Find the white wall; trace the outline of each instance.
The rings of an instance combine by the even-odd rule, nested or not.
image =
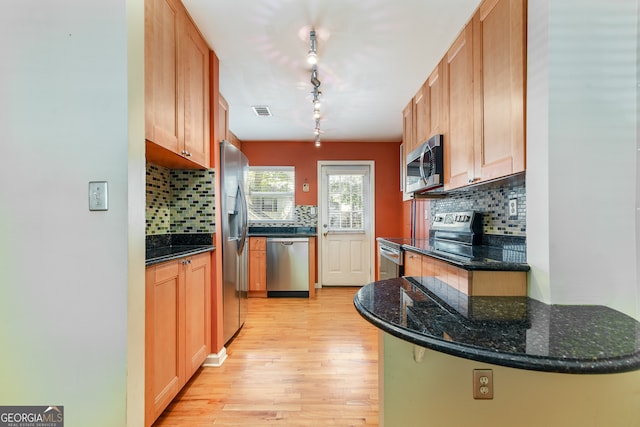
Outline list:
[[[128,199],[144,198],[144,149],[132,149],[131,165],[129,161],[127,29],[127,0],[88,2],[77,0],[42,1],[23,0],[4,7],[0,19],[0,78],[2,161],[0,168],[0,317],[0,405],[64,405],[66,426],[122,426],[126,424],[128,323],[136,326],[140,338],[140,317],[128,318],[129,280],[139,279],[137,287],[144,287],[143,265],[128,269],[129,259],[144,259],[144,213],[130,215]],[[110,209],[104,213],[88,211],[88,181],[105,179],[109,184]],[[138,89],[137,115],[142,118],[142,89]],[[133,351],[139,368],[141,350]],[[138,297],[137,316],[144,316]],[[143,145],[143,133],[141,138],[132,146]],[[129,240],[142,242],[130,248]],[[129,174],[137,177],[129,186]],[[138,220],[143,225],[131,228]]]
[[[638,133],[638,0],[620,0],[605,2],[595,0],[550,0],[529,2],[529,25],[527,151],[528,262],[532,265],[530,295],[546,302],[561,304],[603,304],[639,318],[638,299],[637,205],[638,177],[637,147]]]

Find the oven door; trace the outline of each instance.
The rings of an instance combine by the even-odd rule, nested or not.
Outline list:
[[[383,280],[400,277],[403,273],[403,250],[390,247],[383,244],[378,244],[378,280]]]

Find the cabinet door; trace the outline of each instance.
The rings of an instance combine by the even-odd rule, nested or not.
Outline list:
[[[404,154],[405,156],[411,152],[416,146],[414,142],[415,136],[414,132],[413,117],[413,99],[403,110],[403,134]]]
[[[266,237],[253,237],[249,239],[249,263],[248,290],[249,296],[256,297],[267,297],[266,282]]]
[[[413,124],[415,131],[415,140],[414,142],[416,147],[429,138],[430,126],[429,104],[430,104],[427,82],[425,82],[413,98]]]
[[[180,139],[179,130],[181,126],[179,122],[178,102],[182,89],[178,83],[180,78],[177,63],[179,24],[182,6],[178,0],[145,0],[145,138],[176,153],[180,153]]]
[[[210,341],[210,329],[211,323],[210,318],[210,295],[211,269],[210,254],[206,253],[190,257],[185,265],[185,331],[186,355],[185,359],[186,365],[186,374],[188,378],[198,369],[209,353]]]
[[[474,50],[475,96],[477,108],[482,112],[482,131],[476,140],[476,159],[475,163],[476,175],[485,180],[496,178],[525,170],[524,102],[525,56],[525,9],[523,0],[489,0],[484,2],[474,16]]]
[[[150,425],[160,414],[177,394],[184,383],[185,376],[183,355],[184,351],[184,323],[183,312],[181,308],[183,295],[180,262],[170,262],[147,268],[146,273],[146,309],[145,318],[146,322],[145,385],[145,424]]]
[[[446,134],[446,113],[444,109],[443,98],[443,82],[442,69],[445,63],[441,61],[428,78],[425,84],[426,88],[428,101],[427,114],[427,120],[428,124],[427,129],[428,137],[437,134]]]
[[[185,13],[182,20],[184,26],[181,32],[179,61],[182,68],[183,99],[181,100],[184,112],[184,155],[192,161],[209,168],[210,153],[209,120],[209,51],[208,47],[195,26]]]
[[[472,42],[472,23],[469,23],[455,41],[445,56],[444,77],[444,100],[449,124],[448,141],[444,150],[445,170],[445,178],[444,183],[446,189],[457,188],[468,184],[475,179],[473,175],[474,123]]]
[[[404,276],[411,277],[415,277],[420,278],[422,275],[422,256],[418,254],[413,252],[407,251],[404,257]]]

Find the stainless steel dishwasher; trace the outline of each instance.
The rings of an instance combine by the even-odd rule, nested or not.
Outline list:
[[[267,270],[266,284],[268,297],[309,297],[309,237],[267,237],[267,246],[266,250],[267,260],[266,270]]]

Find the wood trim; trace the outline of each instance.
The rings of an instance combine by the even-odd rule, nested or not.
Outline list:
[[[486,17],[492,10],[500,0],[484,0],[482,4],[480,5],[479,14],[480,20],[484,20]]]
[[[215,273],[212,279],[211,305],[211,352],[219,355],[224,348],[223,317],[223,301],[222,250],[217,250],[212,253],[215,258]],[[211,114],[211,120],[213,132],[210,132],[212,138],[211,165],[216,171],[220,171],[220,131],[218,122],[219,112],[219,60],[214,51],[210,51],[210,66],[211,82],[210,86],[211,94],[210,98],[211,106],[210,110]],[[221,197],[215,197],[214,203],[216,219],[216,223],[221,224]],[[222,233],[214,233],[214,241],[217,248],[223,248]],[[216,174],[215,185],[215,194],[222,194],[221,189],[219,174]]]
[[[206,169],[201,165],[197,164],[185,157],[181,156],[174,152],[153,142],[146,140],[146,160],[151,163],[171,169],[200,169],[198,170]]]
[[[316,268],[316,237],[310,237],[309,240],[309,298],[315,298],[316,294],[315,284]]]

